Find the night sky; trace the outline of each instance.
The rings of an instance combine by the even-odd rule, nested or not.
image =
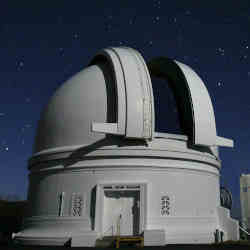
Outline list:
[[[106,1],[96,0],[84,1],[11,1],[1,1],[0,12],[0,165],[1,169],[0,180],[0,194],[18,194],[22,199],[26,199],[28,183],[27,159],[31,156],[33,141],[38,120],[42,110],[55,90],[67,79],[87,66],[91,59],[100,49],[111,46],[128,46],[139,50],[146,60],[158,56],[166,56],[177,60],[190,66],[201,76],[210,94],[214,106],[218,135],[234,139],[235,148],[220,148],[220,155],[222,160],[221,183],[229,188],[233,195],[233,215],[237,216],[240,212],[239,195],[239,177],[241,173],[250,173],[250,150],[250,96],[250,1],[239,0],[235,1],[214,1],[210,4],[205,1]]]

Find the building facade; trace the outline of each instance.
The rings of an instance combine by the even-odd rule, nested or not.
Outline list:
[[[62,245],[71,240],[71,246],[95,246],[96,240],[106,236],[123,235],[144,235],[144,245],[163,245],[173,243],[207,243],[214,242],[216,229],[224,233],[224,240],[235,240],[239,239],[238,222],[231,218],[228,209],[220,206],[220,187],[219,180],[221,164],[217,146],[233,146],[233,141],[217,136],[213,107],[207,90],[201,79],[190,67],[177,61],[162,57],[156,58],[146,63],[138,51],[125,47],[103,49],[97,54],[86,68],[71,78],[58,89],[45,109],[39,122],[32,156],[29,161],[29,216],[25,221],[23,228],[15,237],[18,242],[29,245]]]

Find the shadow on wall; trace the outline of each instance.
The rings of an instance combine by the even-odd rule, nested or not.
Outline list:
[[[91,191],[91,196],[90,211],[91,228],[93,231],[95,227],[95,218],[96,202],[96,191],[97,187],[95,186]]]
[[[27,201],[12,201],[0,200],[0,244],[5,244],[11,241],[11,239],[12,233],[16,233],[21,230],[22,224],[22,222],[24,218],[27,214]]]
[[[90,145],[83,147],[79,148],[72,153],[68,158],[63,160],[63,163],[62,163],[64,167],[67,167],[76,163],[84,158],[85,155],[86,157],[88,153],[90,153],[95,150],[104,146],[111,146],[115,145],[119,147],[126,146],[145,146],[147,143],[143,140],[132,140],[134,141],[127,140],[122,137],[110,135],[106,135],[106,137]]]
[[[147,146],[147,141],[143,140],[131,140],[127,139],[122,136],[119,136],[107,135],[102,139],[97,141],[89,145],[81,147],[78,148],[74,151],[67,157],[62,159],[52,160],[48,162],[42,163],[39,164],[41,170],[44,166],[44,168],[48,168],[57,165],[61,165],[65,168],[69,167],[87,158],[90,159],[92,158],[89,154],[94,151],[100,148],[107,146],[115,146],[119,147],[134,146]],[[193,145],[191,141],[189,139],[187,142],[187,147],[192,150],[196,150],[201,152],[208,153],[217,157],[215,153],[213,152],[211,148],[205,146],[201,146]],[[36,157],[32,157],[29,161],[29,169],[31,169],[32,165],[36,163],[37,157],[35,156]],[[50,173],[55,173],[62,170],[50,170]],[[121,156],[112,156],[112,158],[117,158],[117,157],[121,159],[123,157]],[[130,156],[131,158],[134,156]],[[146,157],[148,156],[143,156]]]

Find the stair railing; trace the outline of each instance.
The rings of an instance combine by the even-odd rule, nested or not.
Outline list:
[[[244,227],[239,226],[239,229],[245,233],[249,236],[250,236],[250,233],[243,228]]]
[[[121,223],[122,215],[120,214],[117,221],[117,235],[119,238],[120,234],[120,229]]]
[[[104,235],[111,230],[112,236],[114,236],[114,225],[113,224],[102,234]]]

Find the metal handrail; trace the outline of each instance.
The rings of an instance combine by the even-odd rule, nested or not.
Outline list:
[[[117,236],[120,236],[120,227],[122,215],[120,214],[117,221]]]
[[[102,234],[104,235],[111,230],[112,230],[111,233],[112,231],[112,236],[114,236],[114,225],[112,225]]]
[[[121,224],[120,226],[122,217],[121,213],[118,217],[117,221],[117,225],[115,226],[117,226],[116,230],[117,228],[116,232],[116,236],[120,236],[120,228]],[[111,233],[112,231],[112,236],[114,236],[114,226],[113,224],[107,229],[106,230],[103,234],[104,235],[111,230],[112,230]]]
[[[239,225],[240,230],[241,230],[245,233],[250,236],[250,233],[240,226]]]

